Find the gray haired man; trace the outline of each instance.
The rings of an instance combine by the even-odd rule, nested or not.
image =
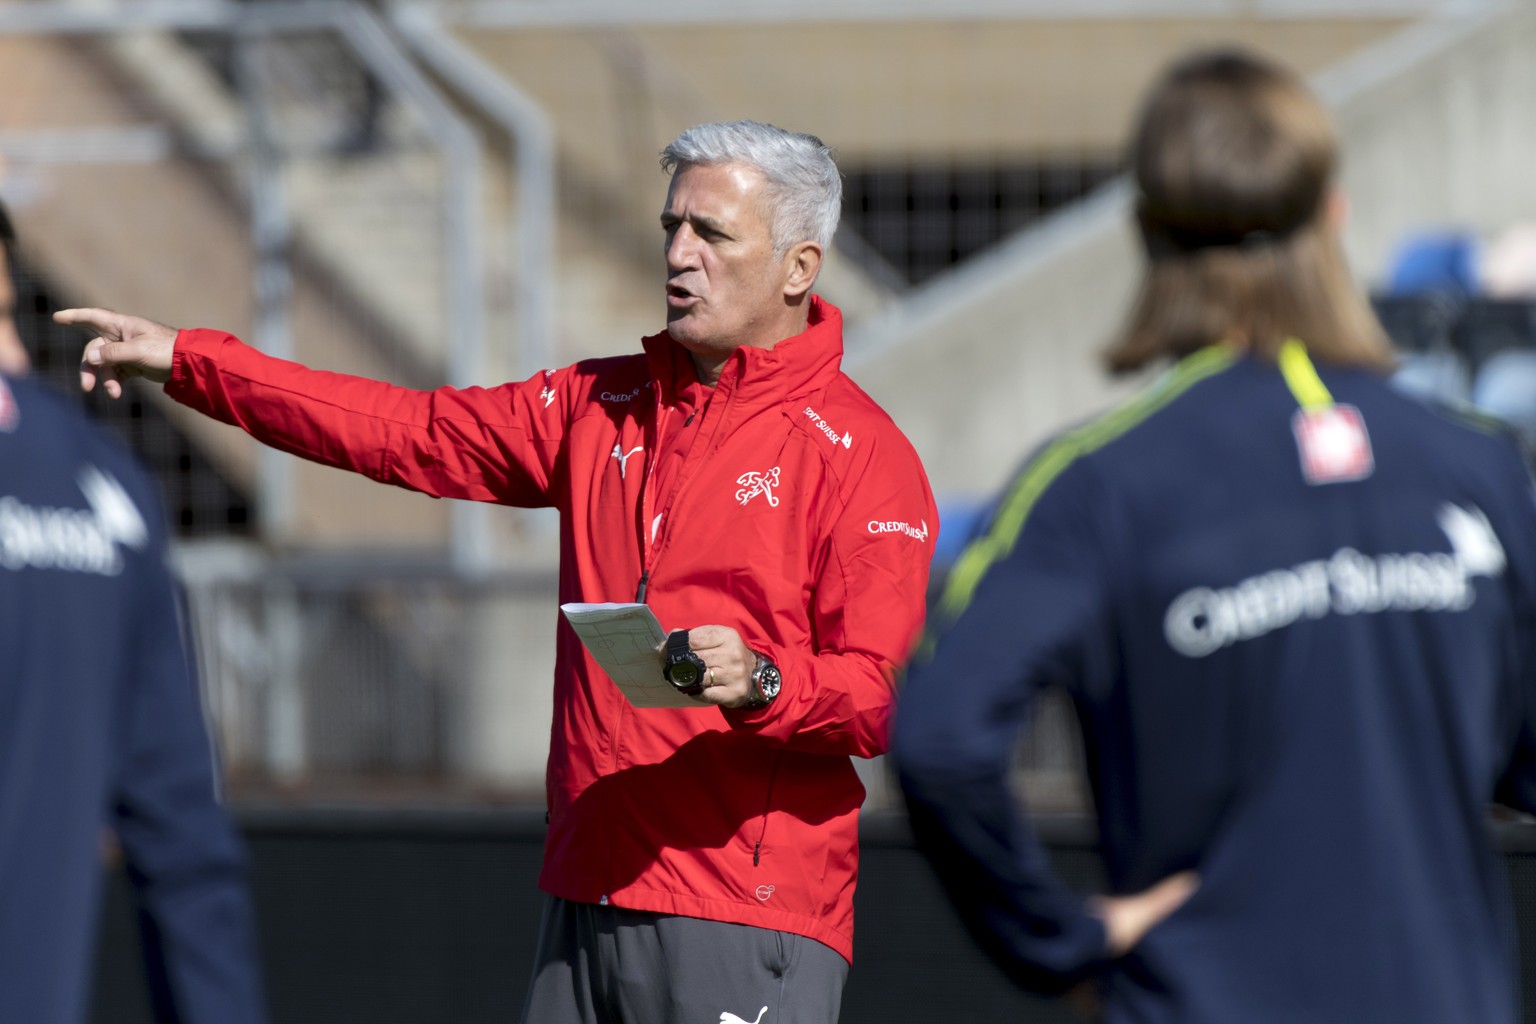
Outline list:
[[[83,384],[119,394],[126,375],[166,382],[168,395],[285,450],[429,494],[561,509],[561,602],[644,601],[672,631],[656,667],[694,699],[686,709],[633,708],[563,622],[557,640],[554,729],[546,777],[550,826],[540,884],[549,895],[524,1019],[532,1024],[742,1020],[762,1024],[827,1024],[836,1020],[851,950],[858,811],[864,794],[850,759],[884,752],[896,669],[920,626],[937,516],[922,464],[892,421],[841,370],[841,313],[811,292],[838,221],[842,185],[827,148],[816,138],[742,120],[689,128],[662,153],[672,180],[660,218],[666,262],[667,331],[643,339],[644,353],[586,361],[496,388],[413,392],[269,359],[223,332],[174,329],[100,310],[65,311],[58,319],[94,329],[82,366]]]

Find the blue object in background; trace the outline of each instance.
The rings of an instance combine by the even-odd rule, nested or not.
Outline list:
[[[951,566],[976,534],[983,528],[992,504],[991,500],[972,497],[948,497],[937,500],[941,527],[936,541],[932,564],[936,571],[935,575]]]
[[[1530,443],[1536,444],[1536,350],[1507,349],[1491,355],[1480,369],[1473,388],[1471,398],[1474,405],[1508,423],[1522,433]]]
[[[1390,381],[1396,388],[1419,399],[1452,404],[1462,404],[1470,401],[1471,386],[1470,375],[1464,361],[1457,353],[1449,351],[1413,352],[1403,355]]]
[[[1473,294],[1479,290],[1478,256],[1479,248],[1476,238],[1469,233],[1452,231],[1408,235],[1399,245],[1393,258],[1387,286],[1387,294],[1396,295],[1442,292]]]

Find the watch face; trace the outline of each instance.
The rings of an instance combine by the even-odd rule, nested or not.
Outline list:
[[[686,695],[695,696],[703,691],[702,681],[705,671],[704,662],[691,650],[687,631],[679,630],[669,634],[666,647],[667,661],[663,668],[663,675],[673,686]]]
[[[759,688],[765,700],[771,700],[777,696],[781,687],[781,675],[777,666],[769,664],[764,666],[758,682]]]
[[[691,660],[681,660],[667,666],[665,675],[678,689],[684,689],[694,686],[699,682],[701,674],[697,665]]]

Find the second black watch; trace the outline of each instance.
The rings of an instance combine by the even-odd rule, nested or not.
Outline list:
[[[706,669],[704,660],[693,652],[689,644],[688,630],[677,630],[668,635],[665,647],[663,676],[684,695],[695,696],[703,692]]]

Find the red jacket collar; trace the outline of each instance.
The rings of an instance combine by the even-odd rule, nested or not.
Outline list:
[[[757,398],[781,399],[819,389],[839,371],[843,348],[841,310],[815,294],[811,298],[806,331],[778,342],[770,349],[745,346],[738,347],[722,368],[716,391],[744,394]],[[689,352],[664,332],[642,339],[653,377],[668,398],[698,379]]]

